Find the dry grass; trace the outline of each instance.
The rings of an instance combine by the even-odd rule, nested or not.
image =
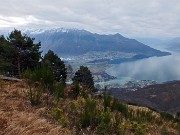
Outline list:
[[[49,121],[41,115],[42,111],[46,110],[42,107],[41,107],[36,108],[31,106],[26,96],[27,88],[26,90],[26,85],[22,82],[13,83],[11,82],[4,82],[2,87],[0,89],[0,135],[56,135],[63,134],[61,135],[67,134],[71,134],[70,131],[65,129],[61,128],[61,126],[56,124]]]
[[[64,111],[64,115],[67,116],[70,121],[70,125],[66,128],[62,126],[57,121],[50,119],[53,117],[50,117],[52,109],[51,107],[48,108],[45,102],[42,102],[40,106],[33,107],[27,97],[27,92],[28,90],[26,84],[23,82],[18,82],[14,83],[10,82],[1,82],[0,91],[0,135],[60,135],[87,134],[94,135],[98,134],[96,129],[92,131],[88,129],[81,129],[76,130],[75,127],[78,124],[76,123],[80,116],[79,114],[81,113],[83,104],[85,99],[79,96],[77,100],[67,99],[63,99],[56,104],[56,103],[52,103],[54,108],[54,104],[58,107]],[[174,123],[165,121],[165,123],[159,125],[154,123],[155,124],[145,122],[147,135],[159,135],[170,134],[179,135],[179,130],[176,130],[178,126],[174,127],[175,125]],[[127,135],[133,135],[132,129],[132,121],[125,118],[121,126],[122,128],[127,129]],[[150,111],[148,108],[131,105],[128,105],[128,108],[134,110]],[[101,99],[96,99],[99,108],[103,107],[103,103]],[[73,113],[71,105],[73,104],[77,105],[77,110]],[[157,117],[161,117],[158,113],[154,112],[152,114]],[[140,128],[143,129],[142,125],[140,125]]]

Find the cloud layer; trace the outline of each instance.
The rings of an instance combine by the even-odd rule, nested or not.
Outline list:
[[[77,28],[91,30],[89,31],[100,33],[121,33],[126,36],[133,37],[174,37],[179,36],[180,30],[180,1],[178,0],[68,0],[64,1],[58,0],[33,0],[29,1],[21,0],[0,0],[0,28],[9,27],[34,27],[39,28],[50,27],[65,27],[69,28],[73,27]]]

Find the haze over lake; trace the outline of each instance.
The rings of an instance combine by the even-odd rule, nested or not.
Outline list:
[[[153,57],[136,61],[123,63],[118,65],[114,65],[110,68],[107,71],[108,74],[115,76],[120,80],[124,78],[126,78],[138,80],[154,80],[158,82],[162,82],[176,80],[180,80],[180,53],[171,53],[173,54],[169,56],[159,57]]]

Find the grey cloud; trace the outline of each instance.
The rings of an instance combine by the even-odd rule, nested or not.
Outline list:
[[[132,0],[97,0],[68,0],[64,1],[58,0],[33,0],[29,1],[19,0],[0,0],[1,3],[0,8],[0,27],[11,26],[10,18],[15,17],[24,20],[25,22],[24,24],[20,23],[13,23],[13,27],[16,26],[30,27],[34,26],[39,27],[75,27],[83,29],[91,30],[92,32],[105,33],[116,33],[118,32],[126,36],[133,37],[141,37],[145,35],[147,36],[154,37],[158,36],[159,37],[168,37],[179,36],[180,30],[179,26],[180,18],[180,1],[178,0]],[[28,19],[28,17],[33,17],[34,19]]]

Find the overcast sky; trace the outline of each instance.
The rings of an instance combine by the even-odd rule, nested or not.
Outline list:
[[[20,28],[18,27],[29,28],[44,28],[46,27],[51,28],[58,27],[73,28],[84,29],[88,30],[92,32],[109,34],[107,33],[119,33],[131,37],[175,37],[180,36],[180,0],[0,0],[0,28],[11,27]]]

